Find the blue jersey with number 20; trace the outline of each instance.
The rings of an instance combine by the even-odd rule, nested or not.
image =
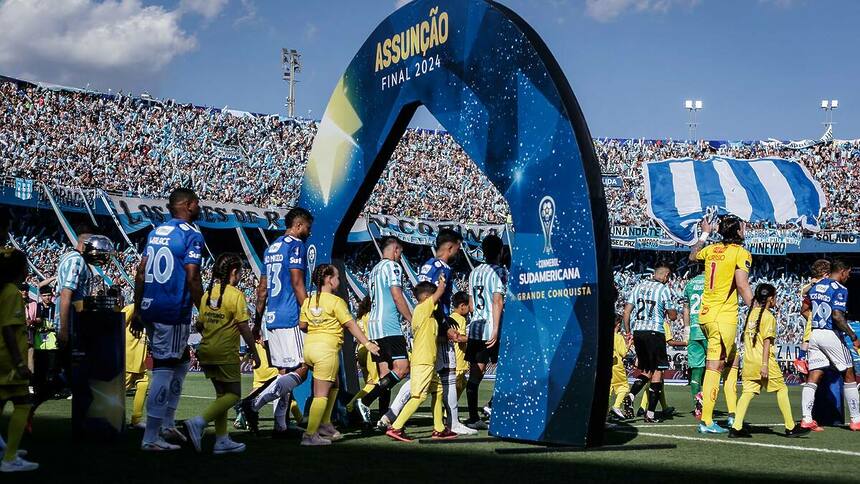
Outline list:
[[[295,269],[306,272],[306,262],[307,250],[303,241],[291,236],[287,235],[277,238],[266,251],[264,259],[267,281],[267,301],[264,319],[268,330],[291,328],[298,326],[299,322],[299,306],[292,286],[290,270]]]
[[[186,272],[185,268],[186,264],[200,265],[204,243],[201,233],[194,227],[183,220],[172,219],[150,231],[143,254],[146,258],[144,291],[141,306],[141,315],[145,322],[172,325],[190,324],[191,320],[193,302],[186,281]]]

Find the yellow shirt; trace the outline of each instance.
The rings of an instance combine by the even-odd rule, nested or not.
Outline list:
[[[24,303],[18,288],[14,284],[6,283],[0,290],[0,332],[6,327],[14,328],[16,345],[20,356],[26,361],[28,349],[27,330]],[[11,353],[6,345],[5,338],[0,337],[0,385],[29,385],[28,379],[19,379],[15,370],[17,365],[12,360]]]
[[[804,330],[803,338],[802,342],[807,343],[809,342],[811,335],[811,329],[812,331],[811,322],[812,317],[811,306],[809,315],[806,320],[806,324]],[[814,284],[812,283],[808,283],[802,287],[801,292],[801,300],[805,299],[809,290]]]
[[[367,333],[367,322],[369,318],[369,313],[366,313],[356,321],[359,327],[366,336]]]
[[[325,341],[337,346],[341,346],[343,341],[343,327],[350,321],[354,319],[349,311],[347,304],[344,300],[334,294],[324,293],[319,293],[319,301],[317,305],[317,293],[313,293],[306,298],[301,309],[300,320],[308,325],[306,344],[316,342]]]
[[[725,245],[720,242],[703,248],[697,254],[697,259],[705,262],[705,285],[703,293],[700,319],[701,323],[719,322],[728,323],[737,322],[738,314],[738,294],[735,282],[735,270],[739,269],[749,273],[752,261],[751,254],[742,246],[734,244]]]
[[[214,365],[239,363],[238,354],[240,343],[239,323],[246,322],[250,319],[245,296],[240,290],[233,286],[227,285],[222,296],[222,289],[220,284],[215,284],[211,291],[211,300],[208,291],[204,293],[200,306],[198,320],[202,325],[201,335],[202,339],[197,351],[197,356],[201,364]],[[220,298],[220,304],[218,308],[212,307]]]
[[[465,360],[465,351],[466,343],[458,343],[454,345],[455,352],[456,370],[457,372],[468,370],[468,365]],[[453,311],[450,316],[450,317],[456,321],[458,325],[458,332],[461,336],[465,336],[467,323],[465,317]]]
[[[761,306],[751,309],[745,331],[743,336],[745,348],[744,354],[743,379],[759,380],[761,371],[764,340],[771,339],[770,351],[768,359],[775,363],[776,359],[776,347],[775,343],[776,331],[776,321],[773,315],[770,311],[765,311],[761,316],[760,323],[757,324],[759,315],[762,311]]]
[[[130,322],[134,307],[132,303],[121,309],[124,315],[126,327],[126,372],[131,373],[145,373],[146,343],[143,333],[140,338],[135,338],[131,331]]]
[[[437,356],[437,347],[436,340],[438,333],[438,325],[433,313],[436,307],[431,297],[429,297],[416,306],[413,312],[412,318],[413,342],[410,363],[414,365],[435,365]]]

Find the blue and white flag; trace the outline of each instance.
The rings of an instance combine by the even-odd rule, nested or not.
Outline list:
[[[33,190],[33,180],[20,178],[15,178],[15,196],[22,200],[29,200],[32,198]]]
[[[768,222],[780,224],[796,223],[806,230],[819,232],[818,220],[826,201],[823,190],[804,165],[793,161],[775,158],[744,160],[712,156],[709,160],[673,159],[646,163],[644,178],[648,214],[663,227],[671,238],[682,244],[691,245],[697,240],[696,226],[710,208],[716,208],[719,214],[731,213],[748,222]]]

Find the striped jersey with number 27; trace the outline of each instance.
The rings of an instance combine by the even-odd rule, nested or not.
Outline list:
[[[493,294],[506,294],[507,273],[503,267],[492,264],[481,264],[470,273],[469,280],[469,293],[472,298],[474,307],[470,325],[468,337],[472,339],[483,340],[489,340],[493,332]]]
[[[664,333],[665,310],[674,309],[670,289],[664,284],[653,280],[641,282],[634,287],[627,299],[627,303],[632,305],[631,321],[632,331],[654,331]]]

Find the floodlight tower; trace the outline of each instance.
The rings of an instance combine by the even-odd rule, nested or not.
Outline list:
[[[289,91],[285,106],[288,108],[288,117],[293,117],[295,108],[295,92],[296,74],[301,73],[301,56],[296,49],[292,49],[282,48],[282,57],[283,79],[289,83]]]
[[[703,108],[703,102],[700,100],[691,100],[687,99],[689,100],[685,100],[684,107],[689,113],[689,119],[688,123],[689,133],[689,137],[691,141],[695,141],[696,131],[698,126],[697,119],[697,112]]]
[[[822,110],[824,111],[825,119],[824,124],[826,128],[830,127],[831,128],[834,123],[833,118],[833,111],[837,109],[839,105],[839,101],[835,99],[829,101],[827,100],[822,100],[820,105]]]

